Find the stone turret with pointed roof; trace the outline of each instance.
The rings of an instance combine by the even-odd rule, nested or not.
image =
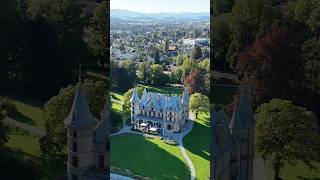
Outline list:
[[[140,101],[140,99],[137,92],[136,88],[134,88],[132,94],[130,101],[131,102],[132,102],[136,103]]]
[[[78,127],[85,126],[95,125],[96,124],[96,120],[95,119],[92,115],[88,105],[88,103],[86,99],[83,84],[82,82],[79,82],[77,86],[77,88],[72,107],[70,112],[66,119],[64,120],[64,124],[68,126]]]
[[[254,116],[250,101],[250,86],[246,83],[241,86],[240,93],[240,98],[236,101],[233,114],[230,122],[229,126],[233,139],[236,144],[236,148],[240,156],[239,164],[240,179],[246,179],[250,180],[253,179],[252,171],[254,154],[254,131],[255,123]]]
[[[233,114],[231,121],[229,125],[229,128],[234,129],[250,129],[254,128],[255,123],[254,120],[254,116],[253,111],[251,106],[250,97],[250,89],[249,85],[245,84],[241,87],[241,90],[240,99],[236,101]]]

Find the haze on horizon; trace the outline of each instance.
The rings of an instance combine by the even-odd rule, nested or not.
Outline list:
[[[209,13],[210,11],[210,0],[110,0],[110,9],[121,9],[138,12],[143,13],[179,13],[183,12],[200,13],[198,12],[205,13]]]

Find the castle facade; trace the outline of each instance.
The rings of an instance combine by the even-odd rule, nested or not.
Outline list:
[[[164,94],[148,92],[144,89],[142,97],[140,98],[137,93],[136,89],[134,89],[130,100],[131,104],[131,123],[135,129],[139,129],[145,131],[153,131],[157,133],[171,132],[170,133],[183,131],[182,130],[186,122],[189,118],[189,94],[187,90],[184,91],[181,97],[176,95],[168,96]]]

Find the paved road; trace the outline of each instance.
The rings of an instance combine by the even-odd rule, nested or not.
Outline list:
[[[194,166],[190,158],[187,154],[185,149],[183,145],[183,138],[189,133],[190,133],[193,127],[193,122],[194,117],[192,113],[190,113],[189,116],[190,119],[185,126],[185,129],[181,132],[183,133],[171,133],[165,132],[165,135],[171,138],[177,142],[178,142],[179,146],[180,149],[184,158],[185,158],[190,170],[191,175],[190,179],[193,180],[195,180],[196,175],[196,171]],[[138,132],[132,131],[131,132],[131,127],[125,124],[121,130],[116,133],[110,135],[113,136],[114,136],[126,133],[137,134],[144,135],[146,134]],[[147,135],[150,136],[154,136],[156,135]],[[157,137],[161,137],[162,136],[155,136]]]
[[[5,117],[5,120],[4,118],[3,122],[8,125],[12,125],[27,131],[31,133],[32,134],[36,135],[43,136],[46,134],[45,130],[38,128],[32,125],[27,124],[13,119],[9,117]]]

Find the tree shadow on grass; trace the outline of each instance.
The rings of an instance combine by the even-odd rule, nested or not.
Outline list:
[[[30,125],[35,125],[35,124],[34,120],[29,117],[28,117],[23,114],[19,112],[17,112],[17,114],[13,117],[12,117],[13,119],[18,121],[21,122],[26,123]]]
[[[122,134],[111,138],[111,149],[110,156],[111,166],[116,167],[123,169],[129,169],[133,174],[142,176],[147,177],[158,180],[165,180],[169,179],[171,180],[190,179],[190,172],[188,167],[185,162],[170,153],[161,147],[157,144],[151,142],[140,135],[130,134]],[[175,148],[174,153],[181,153],[179,147],[164,144],[164,147],[169,148]]]
[[[210,122],[205,122],[206,125],[208,124],[208,126],[201,124],[200,123],[195,121],[193,127],[192,131],[187,135],[183,138],[184,147],[189,151],[192,153],[197,155],[209,161],[210,159],[210,127],[209,129]]]
[[[51,179],[55,179],[60,177],[66,174],[67,172],[67,167],[66,165],[67,157],[66,155],[48,156],[39,155],[39,156],[32,155],[28,153],[22,151],[22,150],[14,148],[9,148],[11,149],[8,149],[7,153],[10,153],[10,156],[20,159],[30,160],[34,163],[36,167],[34,167],[40,171],[40,176],[42,176],[38,178]],[[17,173],[20,170],[16,169]]]
[[[111,93],[111,98],[117,101],[121,101],[120,98],[119,99],[116,95],[112,94]]]

